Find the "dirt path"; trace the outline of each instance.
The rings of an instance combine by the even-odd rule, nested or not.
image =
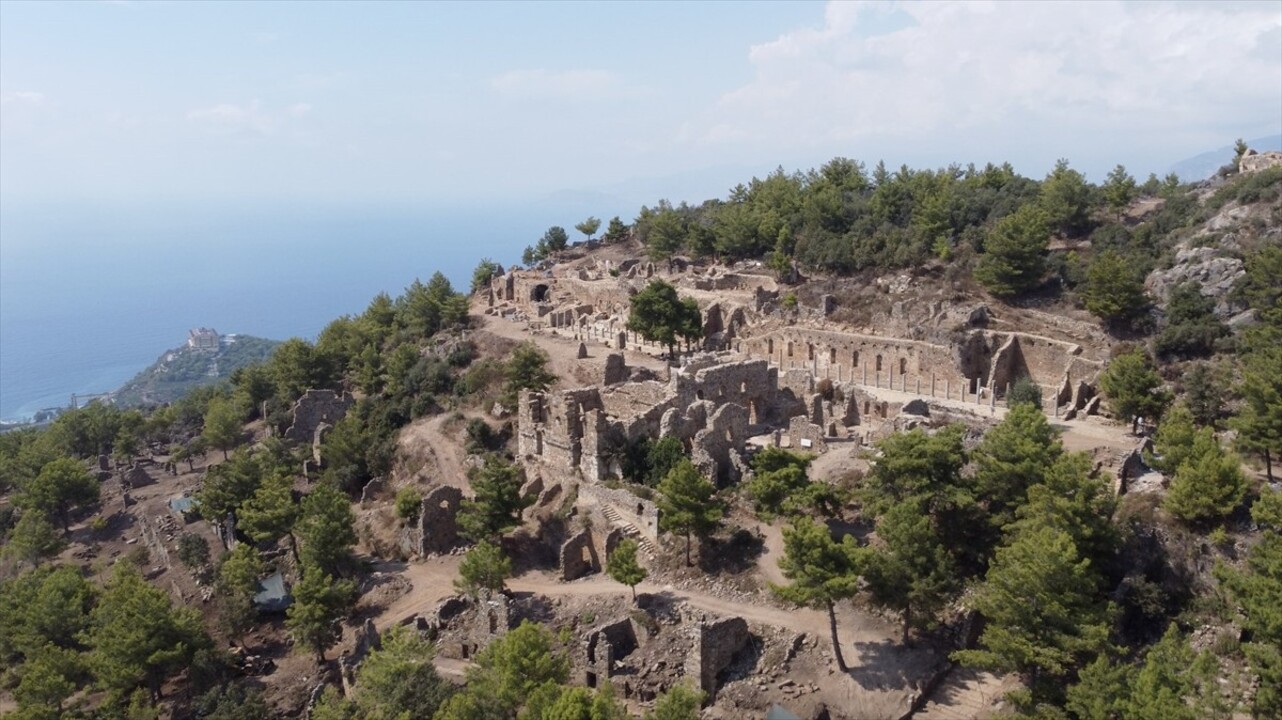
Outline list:
[[[402,431],[399,443],[404,457],[413,459],[412,464],[404,466],[405,475],[412,477],[421,473],[432,483],[460,488],[467,495],[471,494],[467,476],[461,439],[457,438],[457,432],[448,432],[444,425],[451,420],[452,414],[444,413],[414,421]]]
[[[741,617],[750,622],[814,635],[827,642],[830,630],[826,613],[809,609],[784,609],[761,604],[739,602],[650,582],[643,582],[636,588],[640,593],[662,594],[708,612],[727,617]],[[411,591],[394,602],[375,619],[376,624],[381,630],[392,626],[414,615],[427,612],[444,599],[455,594],[452,582],[457,575],[459,556],[445,556],[406,566],[402,576],[411,583]],[[533,572],[512,579],[506,584],[514,592],[528,592],[548,597],[623,596],[631,594],[627,587],[600,574],[567,583],[546,572]],[[892,624],[858,610],[848,603],[843,603],[838,610],[839,634],[844,651],[852,661],[859,656],[859,644],[891,642],[898,637],[897,628]]]

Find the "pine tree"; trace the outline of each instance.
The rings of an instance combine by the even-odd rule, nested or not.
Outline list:
[[[431,718],[452,693],[452,688],[437,672],[433,663],[435,648],[431,643],[403,626],[397,626],[383,635],[380,647],[371,651],[358,669],[355,685],[355,707],[360,717],[369,720],[398,720],[403,717],[418,718]]]
[[[627,329],[638,333],[648,341],[668,346],[670,357],[675,357],[677,343],[681,340],[692,341],[700,338],[702,318],[697,303],[691,298],[680,299],[675,287],[661,280],[655,280],[631,298]]]
[[[1046,269],[1045,262],[1049,237],[1046,214],[1030,203],[997,222],[984,241],[984,251],[974,272],[975,279],[997,297],[1011,297],[1031,290],[1041,285]]]
[[[1154,454],[1144,459],[1148,465],[1168,475],[1173,475],[1189,458],[1193,451],[1193,445],[1198,433],[1191,412],[1182,404],[1177,404],[1164,416],[1153,438]]]
[[[1137,349],[1115,357],[1101,375],[1099,382],[1100,388],[1108,400],[1115,414],[1132,422],[1132,430],[1135,431],[1137,422],[1140,417],[1159,419],[1171,401],[1170,393],[1163,386],[1162,378],[1157,372],[1150,358],[1141,350]]]
[[[294,478],[286,472],[276,472],[267,476],[252,496],[244,504],[237,515],[238,527],[259,543],[273,542],[287,535],[296,561],[298,559],[297,542],[292,532],[301,510],[293,495]]]
[[[298,647],[312,650],[321,664],[325,661],[324,652],[339,640],[342,634],[340,621],[346,614],[355,598],[355,586],[349,581],[336,581],[319,566],[310,566],[303,569],[301,581],[293,588],[293,601],[287,611],[285,626]]]
[[[1240,458],[1230,453],[1226,453],[1215,438],[1212,429],[1206,428],[1198,432],[1188,456],[1176,471],[1163,505],[1173,515],[1186,521],[1196,523],[1214,520],[1228,515],[1241,503],[1247,488],[1246,479],[1240,468]]]
[[[1270,483],[1274,481],[1272,462],[1275,453],[1282,453],[1282,348],[1270,347],[1253,352],[1245,358],[1242,384],[1240,390],[1244,403],[1238,415],[1229,424],[1238,431],[1238,445],[1243,451],[1261,454],[1265,462],[1267,476]]]
[[[1135,180],[1127,171],[1123,165],[1117,165],[1108,175],[1102,189],[1104,198],[1109,207],[1116,212],[1119,222],[1123,212],[1138,195],[1138,188]]]
[[[549,362],[549,355],[532,342],[525,342],[513,349],[505,369],[507,381],[506,389],[509,396],[514,399],[521,390],[526,389],[542,392],[556,381],[556,376],[546,369]]]
[[[500,547],[487,541],[482,541],[467,552],[459,565],[459,577],[454,584],[457,590],[473,598],[477,598],[481,590],[496,592],[503,590],[506,579],[511,576],[512,568],[511,562]]]
[[[44,464],[36,477],[22,484],[15,500],[17,505],[25,510],[36,510],[51,516],[56,514],[60,518],[64,532],[69,531],[71,514],[74,509],[83,508],[99,501],[99,483],[85,468],[82,463],[67,457],[62,457]]]
[[[639,564],[638,557],[638,542],[632,539],[625,539],[617,545],[607,559],[607,574],[614,580],[630,587],[634,602],[636,601],[636,585],[643,581],[648,575],[648,571]]]
[[[931,627],[938,613],[958,590],[958,571],[945,543],[936,531],[929,516],[918,501],[907,500],[892,507],[877,519],[876,532],[878,541],[865,556],[863,571],[873,603],[900,612],[902,617],[902,643],[911,645],[910,631],[915,627]]]
[[[857,590],[861,566],[859,549],[853,537],[847,536],[840,542],[834,540],[827,527],[802,516],[783,532],[785,554],[779,561],[780,569],[791,584],[784,586],[771,585],[771,590],[782,599],[797,605],[825,609],[829,617],[834,655],[840,670],[844,673],[848,669],[838,640],[835,604],[854,595]]]
[[[519,525],[521,512],[527,504],[519,493],[523,483],[522,472],[518,466],[507,462],[495,455],[488,455],[481,467],[473,469],[469,474],[469,481],[475,497],[462,501],[458,518],[461,535],[473,541],[493,540],[503,533]]]
[[[257,550],[249,543],[239,543],[224,559],[219,568],[216,587],[220,594],[220,619],[229,636],[238,642],[243,642],[243,637],[253,626],[257,619],[257,610],[253,601],[260,588],[260,580],[266,569]]]
[[[163,679],[187,665],[195,651],[207,645],[208,641],[201,627],[199,614],[193,609],[173,606],[166,592],[148,585],[131,563],[118,563],[92,615],[92,627],[88,634],[90,648],[89,665],[93,674],[104,688],[126,692],[145,684],[153,700],[159,698]]]
[[[216,397],[210,402],[204,418],[204,429],[201,435],[209,445],[222,451],[224,460],[228,460],[228,451],[240,442],[243,430],[241,422],[242,418],[241,414],[230,400],[220,397]]]
[[[715,497],[716,489],[689,460],[684,460],[671,471],[657,487],[659,493],[660,527],[664,532],[682,532],[686,541],[685,553],[687,566],[691,565],[691,534],[703,537],[717,527],[725,511]]]
[[[991,522],[995,528],[1002,528],[1013,520],[1015,509],[1024,502],[1028,488],[1043,481],[1046,473],[1063,452],[1062,444],[1056,431],[1040,409],[1030,404],[1018,404],[1010,408],[1004,419],[986,433],[971,455],[975,468],[974,482],[977,495],[986,500]]]
[[[21,562],[35,565],[44,559],[57,555],[66,545],[44,512],[35,508],[24,511],[0,550],[0,556],[13,558]]]
[[[1282,491],[1264,490],[1252,508],[1252,518],[1262,529],[1260,541],[1250,551],[1243,569],[1222,565],[1215,569],[1216,577],[1241,612],[1243,630],[1250,633],[1250,639],[1243,648],[1253,670],[1260,680],[1254,703],[1256,717],[1282,717]]]
[[[297,522],[296,531],[302,543],[300,554],[302,565],[307,568],[317,567],[327,574],[335,574],[350,560],[352,547],[356,542],[354,527],[355,517],[348,499],[344,494],[330,483],[321,482],[303,500],[301,514]]]
[[[996,558],[974,598],[972,606],[988,620],[979,641],[980,649],[957,651],[953,656],[964,664],[1002,672],[1019,672],[1030,676],[1034,693],[1065,678],[1078,664],[1108,647],[1109,611],[1098,598],[1099,578],[1088,560],[1082,559],[1069,533],[1051,527],[1039,527],[1016,535],[1009,544],[997,550]]]
[[[1133,259],[1124,257],[1115,251],[1110,249],[1098,255],[1091,262],[1087,271],[1087,280],[1083,295],[1087,310],[1106,322],[1117,323],[1130,320],[1142,314],[1149,304],[1144,287],[1145,276],[1141,265]]]

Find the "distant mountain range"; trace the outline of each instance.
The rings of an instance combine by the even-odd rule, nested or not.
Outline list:
[[[1168,171],[1176,173],[1182,181],[1191,182],[1199,181],[1210,177],[1221,167],[1229,163],[1234,156],[1234,147],[1230,145],[1206,152],[1180,161],[1171,166]],[[1282,151],[1282,134],[1247,141],[1248,146],[1257,152],[1274,151]]]

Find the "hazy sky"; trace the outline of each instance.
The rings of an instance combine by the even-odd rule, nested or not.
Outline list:
[[[238,197],[462,202],[535,198],[563,190],[612,192],[671,183],[676,197],[686,179],[743,169],[810,167],[836,155],[915,166],[1010,160],[1024,173],[1040,177],[1061,156],[1097,179],[1119,161],[1140,175],[1233,140],[1282,133],[1282,2],[879,3],[388,3],[0,2],[0,197],[6,200],[93,199],[107,202]]]

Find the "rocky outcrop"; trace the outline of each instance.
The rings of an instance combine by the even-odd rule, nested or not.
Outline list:
[[[1177,286],[1187,282],[1195,283],[1202,293],[1215,301],[1215,314],[1222,320],[1227,320],[1243,309],[1230,300],[1231,289],[1245,273],[1242,260],[1221,255],[1217,249],[1209,247],[1183,247],[1177,251],[1175,263],[1170,269],[1155,271],[1148,276],[1146,286],[1150,293],[1163,303],[1167,300],[1172,290]]]

